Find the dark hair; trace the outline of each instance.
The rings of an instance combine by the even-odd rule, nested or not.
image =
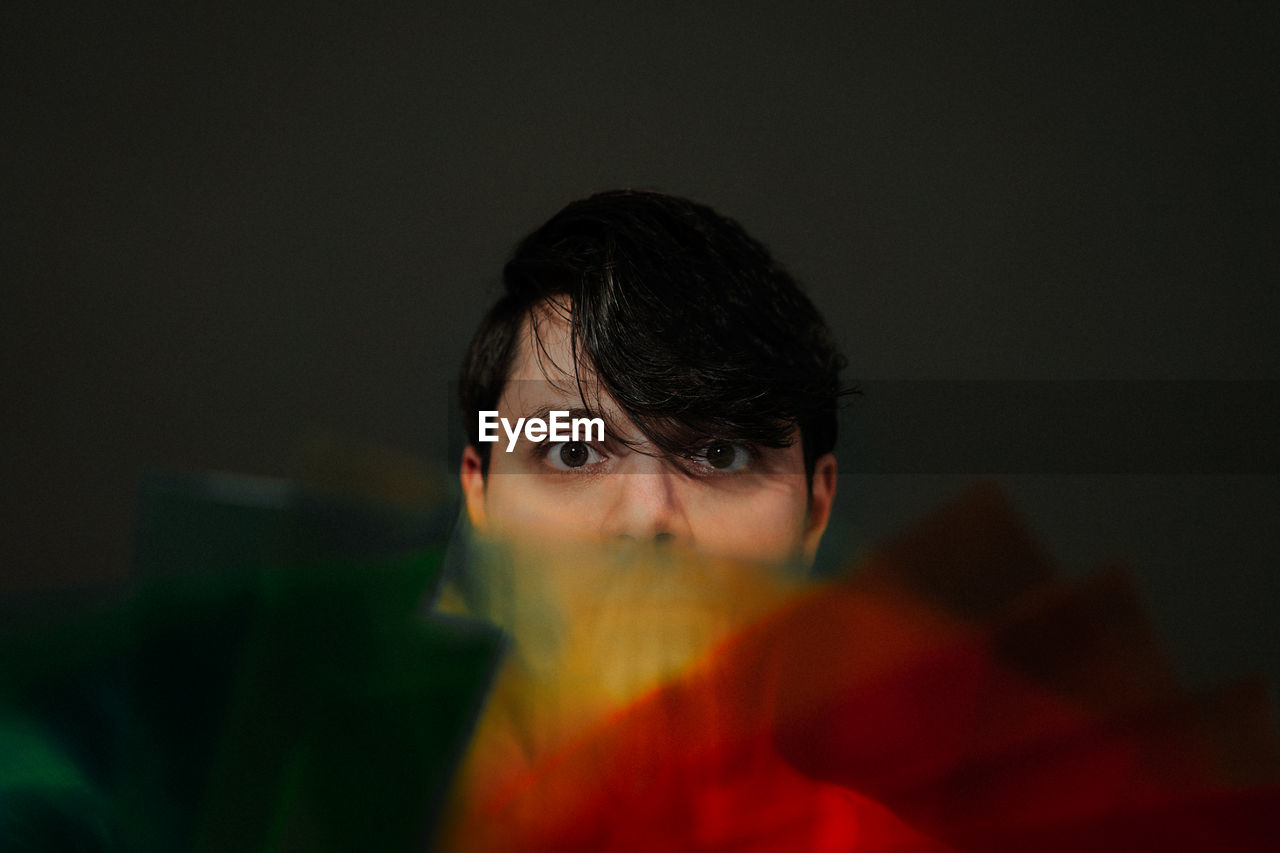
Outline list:
[[[505,292],[482,321],[470,344],[460,375],[461,405],[469,439],[487,468],[490,443],[478,442],[478,411],[497,410],[526,318],[537,336],[539,307],[550,306],[570,322],[574,366],[591,365],[603,390],[659,450],[688,457],[716,438],[774,447],[788,446],[798,425],[807,472],[811,477],[816,458],[833,449],[837,435],[836,404],[842,360],[820,315],[789,274],[741,226],[701,204],[659,193],[624,190],[601,193],[570,204],[520,243],[503,270]],[[592,410],[585,387],[578,383],[585,407]]]

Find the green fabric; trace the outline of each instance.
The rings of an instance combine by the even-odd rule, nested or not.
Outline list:
[[[274,487],[256,490],[252,481],[165,478],[152,482],[144,496],[139,527],[138,584],[122,604],[67,615],[55,601],[0,646],[0,850],[242,851],[295,849],[323,851],[422,849],[501,653],[501,635],[477,623],[423,614],[441,573],[448,508],[417,514]]]

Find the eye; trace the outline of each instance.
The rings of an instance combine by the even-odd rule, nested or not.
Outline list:
[[[737,443],[725,441],[716,441],[707,445],[701,453],[695,456],[695,460],[701,461],[711,468],[723,473],[730,473],[745,467],[750,460],[750,450],[744,445]]]
[[[595,447],[583,442],[570,441],[552,443],[547,446],[545,457],[551,467],[557,470],[575,470],[604,461],[604,457]]]

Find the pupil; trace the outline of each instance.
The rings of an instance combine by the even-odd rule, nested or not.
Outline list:
[[[562,445],[560,452],[560,457],[562,462],[568,467],[574,468],[583,466],[587,460],[588,454],[586,446],[580,442],[569,442]]]
[[[735,460],[735,448],[730,444],[722,442],[718,442],[709,446],[706,452],[706,458],[708,463],[713,467],[719,469],[730,467]]]

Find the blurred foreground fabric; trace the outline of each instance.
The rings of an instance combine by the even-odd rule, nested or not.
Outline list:
[[[140,503],[135,586],[79,604],[64,595],[8,603],[0,654],[0,850],[406,850],[506,851],[1271,850],[1280,840],[1280,767],[1272,713],[1261,685],[1243,683],[1196,695],[1182,690],[1121,568],[1107,568],[1083,582],[1063,582],[998,492],[978,485],[819,586],[772,567],[733,565],[669,550],[602,550],[550,542],[450,544],[456,512],[427,474],[417,479],[393,465],[338,464],[323,455],[294,485],[224,476],[152,479]]]

